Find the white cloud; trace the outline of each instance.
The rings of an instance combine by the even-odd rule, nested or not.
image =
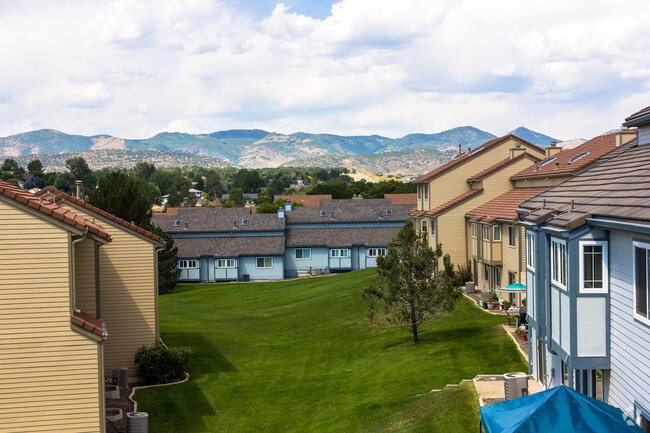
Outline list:
[[[650,16],[650,1],[627,0],[614,6],[599,2],[551,0],[544,2],[461,0],[343,0],[333,5],[330,17],[320,20],[300,14],[279,2],[269,15],[258,21],[242,13],[232,1],[190,0],[82,0],[75,2],[0,2],[0,41],[0,55],[10,67],[0,68],[0,112],[5,133],[23,132],[26,127],[49,127],[84,134],[106,133],[136,139],[164,129],[189,132],[258,127],[285,133],[299,131],[398,136],[413,132],[433,132],[469,124],[500,135],[521,124],[562,139],[591,136],[618,126],[625,116],[647,105],[650,71],[650,44],[645,17]]]

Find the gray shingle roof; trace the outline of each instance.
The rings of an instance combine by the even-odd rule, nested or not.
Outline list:
[[[286,213],[287,224],[303,223],[334,222],[346,222],[391,221],[399,222],[408,220],[409,210],[413,205],[395,205],[391,203],[390,199],[360,199],[358,200],[320,200],[320,206],[308,207],[296,207],[291,211]],[[385,215],[388,209],[392,210],[392,215]],[[321,216],[321,211],[327,212],[325,216]]]
[[[285,219],[278,218],[277,214],[251,214],[250,208],[198,208],[175,208],[163,213],[155,213],[152,218],[152,222],[168,233],[211,232],[223,232],[264,231],[284,230]],[[179,226],[174,226],[175,221],[180,221]],[[242,224],[243,219],[247,220],[247,225]]]
[[[292,247],[321,246],[330,248],[359,246],[374,247],[385,247],[391,242],[401,227],[380,227],[376,228],[332,228],[286,229],[286,247]]]
[[[280,236],[246,236],[248,237],[202,238],[190,238],[174,239],[174,244],[178,249],[178,258],[191,258],[203,256],[212,256],[222,258],[231,258],[249,255],[279,255],[284,254],[284,237]]]
[[[637,223],[650,224],[650,145],[637,146],[635,140],[604,156],[599,163],[592,168],[523,203],[520,207],[532,211],[523,218],[527,221],[538,224],[546,220],[549,225],[569,230],[580,226],[586,218],[600,218],[632,221]]]

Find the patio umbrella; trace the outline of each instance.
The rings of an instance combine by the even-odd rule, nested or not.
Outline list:
[[[518,283],[514,283],[507,286],[495,289],[494,291],[498,292],[509,293],[526,293],[526,286],[522,284]]]

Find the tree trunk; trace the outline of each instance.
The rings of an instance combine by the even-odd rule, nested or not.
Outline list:
[[[410,317],[411,319],[411,330],[413,337],[413,339],[414,343],[418,343],[418,326],[417,326],[415,310],[414,305],[411,305]]]

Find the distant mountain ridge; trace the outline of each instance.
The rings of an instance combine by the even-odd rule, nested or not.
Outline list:
[[[124,139],[103,134],[92,136],[73,135],[50,129],[37,130],[0,138],[0,155],[14,157],[34,155],[88,152],[103,150],[177,152],[216,159],[210,164],[232,165],[249,168],[275,167],[298,160],[310,161],[327,156],[344,156],[364,154],[367,161],[379,161],[379,154],[391,151],[391,166],[397,168],[400,164],[396,161],[403,159],[403,165],[408,166],[409,149],[425,149],[443,152],[439,158],[437,154],[430,153],[426,154],[438,160],[447,156],[443,153],[457,149],[459,144],[464,148],[477,146],[497,136],[470,126],[462,126],[438,133],[427,134],[421,133],[411,134],[395,139],[375,135],[363,136],[342,136],[331,134],[316,134],[299,132],[286,135],[257,129],[239,129],[202,134],[176,133],[163,132],[146,139]],[[518,134],[524,139],[538,145],[547,145],[553,138],[522,128],[517,128]],[[106,155],[125,155],[118,152],[105,152],[97,162],[115,166]],[[136,154],[132,153],[129,160]]]

